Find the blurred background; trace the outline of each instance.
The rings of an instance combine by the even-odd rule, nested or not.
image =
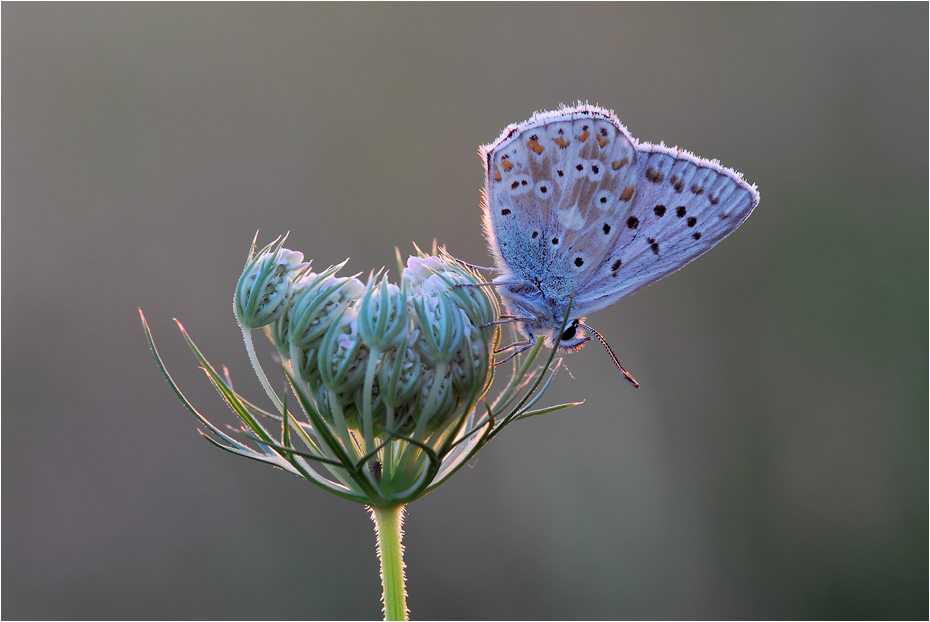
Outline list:
[[[233,289],[256,229],[262,244],[290,230],[289,246],[325,266],[351,256],[350,269],[367,273],[436,239],[467,262],[489,264],[478,208],[483,175],[477,148],[535,111],[584,100],[614,109],[636,138],[682,146],[740,171],[761,190],[761,205],[737,233],[686,269],[590,318],[644,388],[628,387],[598,345],[571,356],[545,401],[587,400],[583,406],[511,426],[448,483],[410,507],[406,527],[409,604],[414,618],[927,618],[928,554],[928,5],[570,4],[572,5],[3,4],[2,18],[2,313],[2,617],[7,618],[377,618],[380,592],[373,528],[365,510],[287,474],[211,448],[160,375],[144,339],[136,307],[143,307],[170,371],[197,406],[222,422],[233,418],[207,383],[171,320],[179,317],[213,363],[228,365],[240,391],[262,400],[230,308]]]

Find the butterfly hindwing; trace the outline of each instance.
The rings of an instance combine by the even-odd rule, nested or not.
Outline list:
[[[749,215],[758,202],[758,193],[734,171],[686,152],[657,145],[639,144],[639,180],[631,212],[615,244],[576,300],[581,313],[589,313],[606,307],[645,286],[677,270],[707,251],[737,228]]]

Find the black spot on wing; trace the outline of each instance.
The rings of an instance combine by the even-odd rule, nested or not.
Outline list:
[[[622,264],[622,259],[618,259],[612,264],[611,269],[612,273],[612,277],[617,277],[618,273],[618,269],[620,268]]]

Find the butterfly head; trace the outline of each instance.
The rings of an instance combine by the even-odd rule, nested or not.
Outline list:
[[[581,331],[582,322],[586,318],[578,318],[569,323],[559,337],[558,342],[554,344],[560,351],[573,352],[581,349],[590,340],[590,336],[585,336]],[[558,329],[555,329],[550,337],[550,342],[555,342],[555,337]]]
[[[607,342],[597,331],[585,323],[585,318],[581,317],[571,321],[559,335],[560,326],[552,329],[551,324],[543,326],[541,322],[534,322],[523,323],[522,327],[532,343],[535,339],[536,332],[550,331],[545,341],[549,347],[554,347],[561,351],[572,352],[580,349],[593,337],[600,341],[607,351],[611,359],[621,373],[635,388],[639,388],[639,384],[621,365]],[[583,334],[588,332],[591,336]]]

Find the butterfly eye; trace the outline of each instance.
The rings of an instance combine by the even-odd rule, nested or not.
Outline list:
[[[563,332],[560,336],[559,343],[555,344],[561,352],[573,352],[582,348],[590,338],[584,336],[578,331],[578,327],[583,318],[580,318],[573,321]]]

